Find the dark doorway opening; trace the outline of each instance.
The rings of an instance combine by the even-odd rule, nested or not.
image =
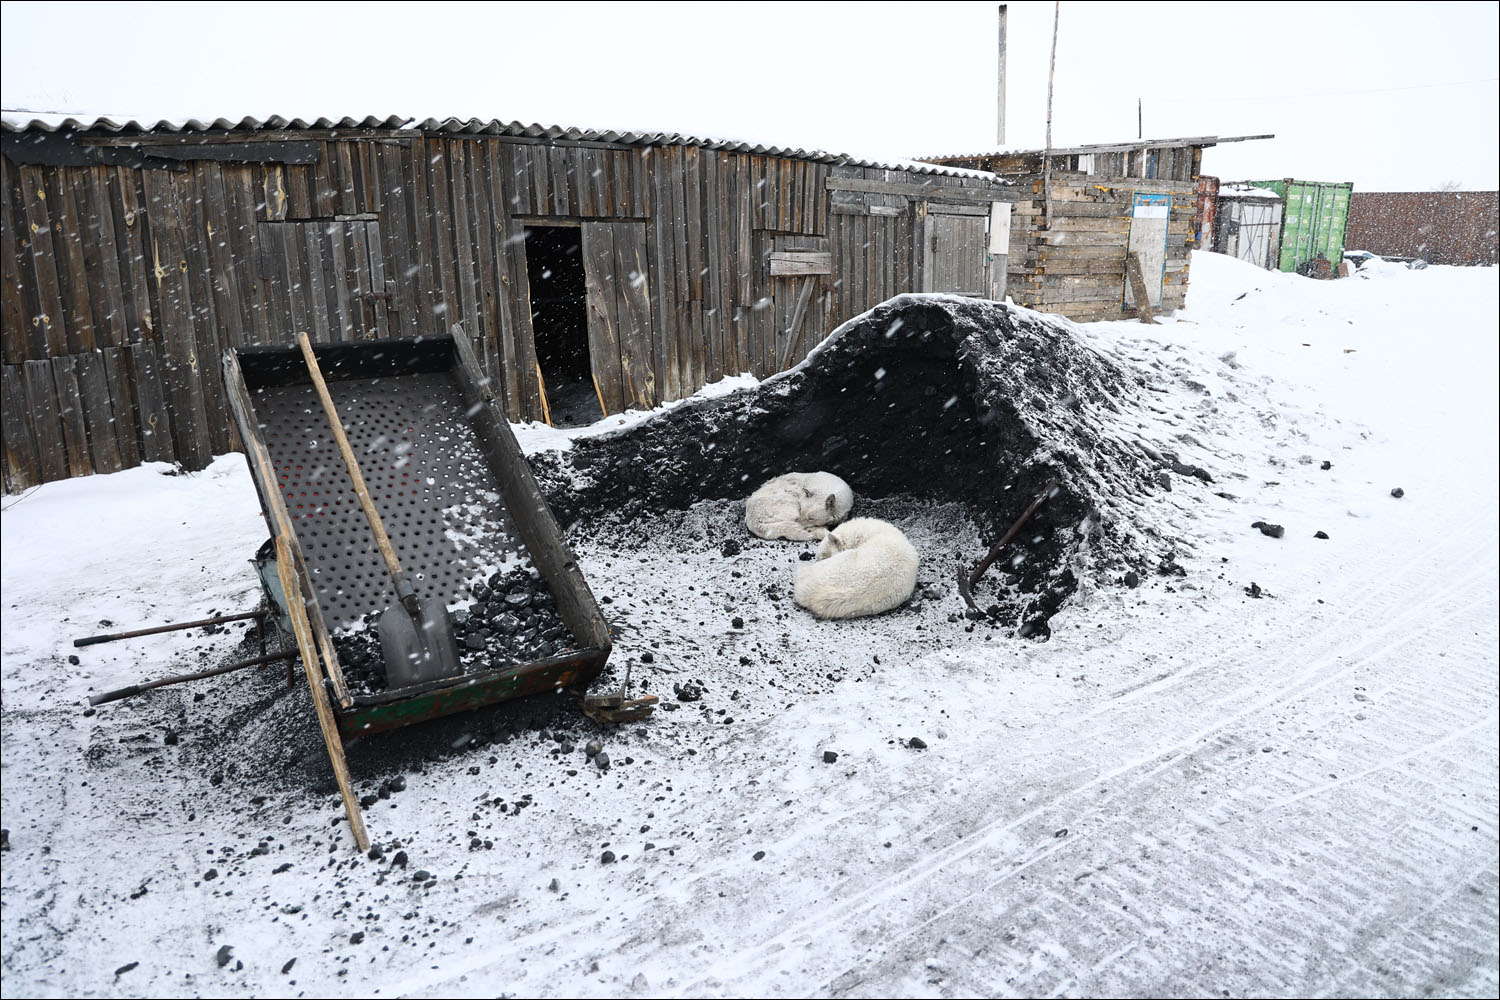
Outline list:
[[[579,426],[596,421],[604,415],[594,384],[589,348],[586,280],[582,261],[581,227],[538,226],[525,229],[528,278],[532,311],[533,338],[554,426]]]

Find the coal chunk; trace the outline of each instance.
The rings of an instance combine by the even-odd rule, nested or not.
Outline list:
[[[1390,491],[1390,495],[1394,498],[1400,499],[1400,498],[1404,497],[1405,493],[1404,489],[1400,487],[1396,487]]]
[[[1259,529],[1264,535],[1274,538],[1280,538],[1284,536],[1285,530],[1282,525],[1269,523],[1262,521],[1257,521],[1252,523],[1251,527]]]

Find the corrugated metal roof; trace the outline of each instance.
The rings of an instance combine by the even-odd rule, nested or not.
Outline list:
[[[778,156],[838,165],[900,170],[924,174],[970,177],[1008,184],[992,173],[907,160],[878,161],[827,152],[661,132],[605,131],[513,121],[448,118],[417,120],[400,116],[304,120],[273,116],[264,120],[248,117],[235,121],[219,118],[207,123],[199,119],[119,122],[106,117],[83,120],[73,117],[22,113],[22,117],[7,113],[0,121],[0,130],[7,132],[41,131],[50,132],[104,132],[121,136],[260,131],[289,132],[388,131],[461,135],[484,135],[611,143],[635,146],[681,145],[759,155]]]
[[[1055,148],[1051,150],[1052,155],[1081,155],[1144,149],[1188,146],[1202,148],[1211,147],[1218,144],[1275,138],[1274,134],[1223,137],[1217,136],[1201,136],[1145,140],[1130,140],[1119,142]],[[952,154],[918,157],[920,161],[942,162],[952,160],[968,160],[994,157],[1041,156],[1048,151],[1042,149],[990,151],[966,154]]]

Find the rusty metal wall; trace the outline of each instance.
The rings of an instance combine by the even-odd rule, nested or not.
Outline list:
[[[1213,246],[1220,181],[1219,177],[1208,175],[1200,175],[1197,180],[1197,197],[1193,225],[1195,246],[1200,248]]]
[[[1472,192],[1357,192],[1352,196],[1345,245],[1352,250],[1364,250],[1385,256],[1420,257],[1431,263],[1469,265],[1495,265],[1497,261],[1497,233],[1500,229],[1500,194],[1495,191]]]

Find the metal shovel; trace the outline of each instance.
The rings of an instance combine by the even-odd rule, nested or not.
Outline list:
[[[378,620],[378,631],[389,689],[396,689],[423,682],[457,676],[463,672],[451,618],[444,603],[434,598],[421,599],[404,572],[378,512],[375,507],[322,375],[307,334],[298,334],[298,342],[313,383],[364,512],[393,581],[400,605],[386,608]]]

